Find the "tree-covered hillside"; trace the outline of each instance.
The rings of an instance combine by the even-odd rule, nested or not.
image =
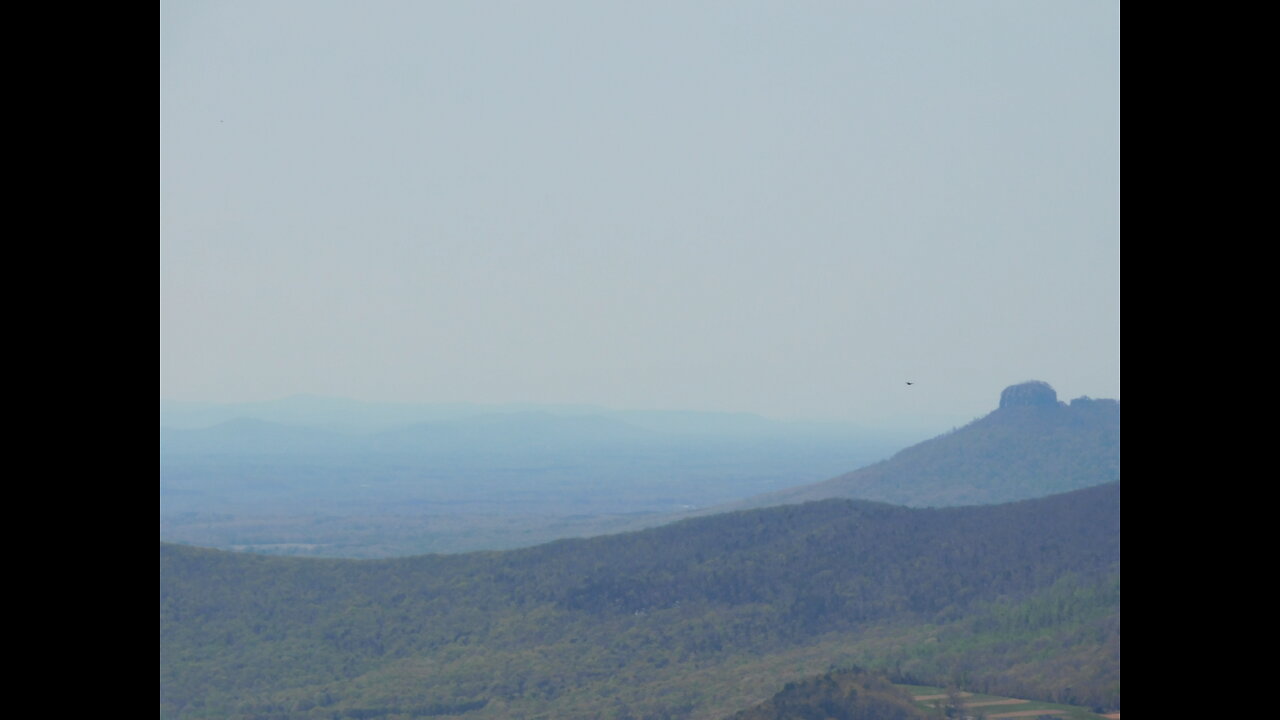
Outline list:
[[[468,718],[719,717],[767,698],[785,681],[824,670],[830,663],[869,662],[926,680],[963,670],[973,682],[1018,683],[1047,697],[1070,687],[1076,695],[1119,696],[1120,487],[1117,483],[1055,497],[997,506],[925,510],[838,500],[713,516],[630,534],[565,541],[517,551],[365,561],[272,558],[161,544],[161,709],[163,718],[288,718],[464,716]],[[989,663],[977,672],[964,662],[977,652]],[[1093,657],[1084,671],[1075,659]]]
[[[820,676],[788,684],[771,699],[754,707],[735,714],[726,720],[929,720],[931,716],[916,707],[910,696],[894,687],[883,677],[858,669],[831,672]]]

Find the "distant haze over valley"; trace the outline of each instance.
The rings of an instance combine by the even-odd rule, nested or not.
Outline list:
[[[164,538],[214,546],[277,552],[366,556],[521,546],[567,536],[596,534],[654,524],[676,514],[822,479],[885,457],[920,437],[906,432],[877,431],[845,423],[783,422],[747,414],[664,411],[619,411],[579,406],[390,405],[298,396],[270,403],[236,405],[161,403],[161,534]]]
[[[1119,403],[1082,398],[1063,404],[1048,384],[1033,381],[1004,390],[997,411],[931,440],[904,432],[879,431],[846,423],[782,422],[748,414],[609,410],[586,406],[391,405],[302,396],[269,403],[222,405],[161,402],[161,538],[204,545],[278,553],[365,557],[526,546],[565,536],[583,536],[641,528],[688,515],[836,497],[867,499],[922,506],[987,503],[1040,496],[1119,478]]]

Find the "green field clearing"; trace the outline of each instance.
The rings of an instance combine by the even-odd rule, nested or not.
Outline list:
[[[963,692],[958,692],[957,696],[962,704],[965,716],[984,719],[1055,717],[1067,720],[1100,720],[1106,717],[1081,707],[998,696]],[[921,709],[934,710],[946,707],[950,694],[947,688],[915,685],[898,685],[910,693]]]

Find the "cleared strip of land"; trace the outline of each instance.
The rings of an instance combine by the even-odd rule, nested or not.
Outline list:
[[[938,701],[945,701],[949,699],[962,699],[964,707],[972,709],[983,708],[993,708],[1022,705],[1041,704],[1037,701],[1015,698],[992,697],[988,696],[984,699],[975,699],[974,693],[968,692],[946,693],[931,692],[931,694],[914,695],[912,699],[923,706]],[[992,720],[1007,718],[1021,718],[1042,716],[1063,718],[1076,716],[1073,711],[1041,707],[1037,709],[1023,709],[997,713],[989,713],[984,716]],[[1101,717],[1110,720],[1120,720],[1120,712],[1116,713],[1090,717]]]
[[[925,701],[939,699],[947,699],[951,695],[943,693],[945,694],[919,695],[912,698],[917,701]],[[965,692],[961,692],[956,694],[959,697],[971,697],[973,693]],[[1026,701],[1018,701],[1022,703]]]

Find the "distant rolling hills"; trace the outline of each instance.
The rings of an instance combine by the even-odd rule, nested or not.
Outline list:
[[[857,663],[898,680],[1106,708],[1118,707],[1120,675],[1120,543],[1119,402],[1081,398],[1064,405],[1046,383],[1027,383],[1007,388],[996,411],[964,427],[902,451],[889,460],[825,482],[754,499],[766,507],[695,517],[641,531],[549,543],[517,550],[363,560],[268,557],[160,543],[161,717],[166,720],[329,720],[347,718],[655,718],[721,718],[765,701],[789,683]],[[919,507],[834,498],[791,504],[815,496],[843,493],[903,498]],[[215,430],[253,441],[278,429],[233,423]],[[569,424],[526,429],[530,441],[574,435]],[[310,454],[315,434],[286,428],[280,436]],[[1065,486],[1087,488],[1000,504],[941,506],[1050,493]],[[638,432],[586,420],[605,435]],[[468,419],[462,427],[522,419]]]
[[[357,403],[347,424],[340,422],[341,404],[307,423],[298,416],[311,402],[293,404],[239,407],[248,415],[228,418],[237,408],[202,408],[163,412],[160,433],[160,502],[162,515],[227,513],[265,515],[287,513],[355,514],[459,512],[499,514],[527,513],[556,514],[672,512],[684,507],[710,505],[829,476],[834,471],[883,458],[910,441],[908,436],[837,424],[777,422],[750,415],[603,411],[503,409],[487,412],[422,407],[419,416],[434,418],[403,423],[409,410],[395,407],[377,413]],[[198,420],[216,420],[214,424],[195,426]]]
[[[668,521],[682,510],[710,506],[816,480],[884,458],[919,437],[840,424],[781,422],[746,414],[624,411],[573,407],[392,406],[295,397],[268,404],[225,406],[162,404],[160,439],[160,518],[162,539],[231,549],[341,557],[372,557],[519,547],[555,539],[631,529]]]

